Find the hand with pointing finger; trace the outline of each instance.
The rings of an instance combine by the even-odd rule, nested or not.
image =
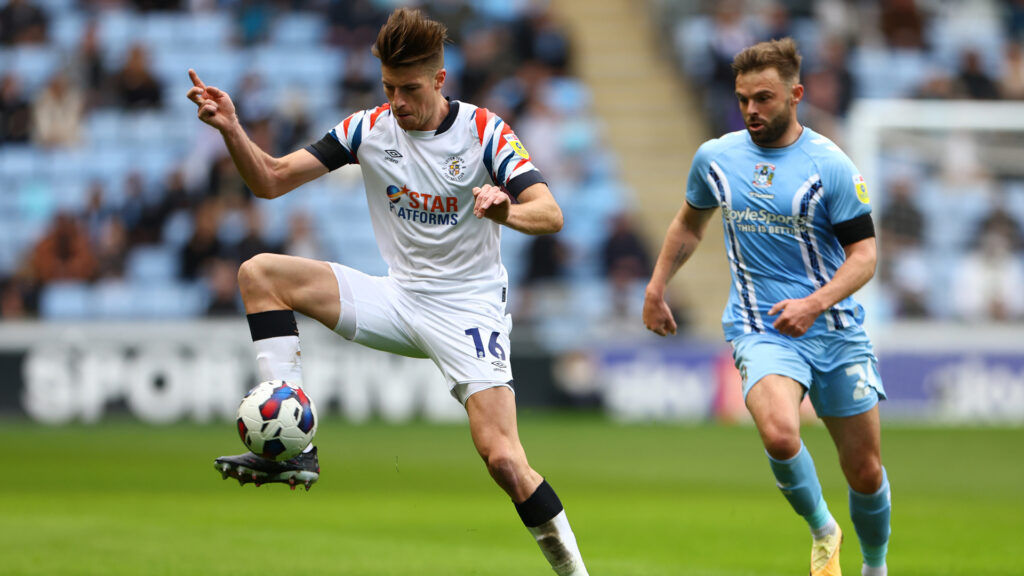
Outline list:
[[[200,120],[221,131],[225,130],[237,121],[234,104],[227,93],[215,87],[205,85],[192,68],[188,70],[193,86],[187,93],[187,97],[198,106],[197,114]]]

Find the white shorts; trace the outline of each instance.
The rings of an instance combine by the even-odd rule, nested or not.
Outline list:
[[[472,394],[485,389],[503,386],[512,389],[509,334],[512,326],[511,317],[505,312],[505,303],[476,296],[469,298],[459,295],[433,296],[404,289],[391,278],[371,276],[347,266],[331,263],[339,288],[341,313],[334,331],[344,338],[368,347],[409,357],[432,359],[442,372],[454,397],[464,404]]]

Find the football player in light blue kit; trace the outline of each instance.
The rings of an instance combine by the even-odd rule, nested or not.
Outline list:
[[[742,377],[745,403],[758,429],[778,486],[795,511],[808,522],[812,535],[811,576],[839,576],[839,550],[843,535],[825,501],[811,456],[801,440],[799,406],[806,393],[837,446],[841,467],[849,485],[850,513],[863,553],[862,576],[886,576],[886,556],[890,531],[890,486],[881,462],[878,400],[886,398],[870,342],[862,327],[864,310],[851,296],[875,274],[876,248],[867,187],[851,160],[831,141],[798,123],[797,106],[805,90],[799,83],[800,54],[789,38],[756,44],[737,55],[733,62],[737,98],[747,128],[703,143],[692,162],[684,205],[671,223],[645,296],[643,319],[646,327],[660,335],[676,332],[677,326],[664,298],[665,285],[695,250],[715,209],[721,207],[726,249],[733,279],[730,297],[723,316],[723,327]]]

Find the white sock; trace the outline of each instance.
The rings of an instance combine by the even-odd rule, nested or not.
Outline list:
[[[277,336],[279,337],[266,338],[255,341],[257,368],[259,381],[278,380],[283,380],[297,387],[302,387],[301,358],[301,353],[298,336]]]
[[[527,528],[536,540],[542,551],[556,573],[560,576],[589,576],[582,559],[573,533],[564,510],[563,510],[550,520],[539,526]]]
[[[862,576],[887,576],[887,567],[884,563],[882,566],[876,567],[870,566],[866,564],[862,564]]]
[[[811,530],[812,538],[816,540],[819,540],[834,533],[838,526],[838,525],[833,516],[825,525],[820,528]]]

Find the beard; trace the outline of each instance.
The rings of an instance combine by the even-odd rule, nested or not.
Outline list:
[[[759,118],[762,124],[761,130],[754,132],[750,131],[748,123],[747,128],[752,140],[759,145],[769,145],[777,141],[783,136],[790,126],[791,120],[789,116],[785,114],[781,114],[777,117],[770,120]]]

